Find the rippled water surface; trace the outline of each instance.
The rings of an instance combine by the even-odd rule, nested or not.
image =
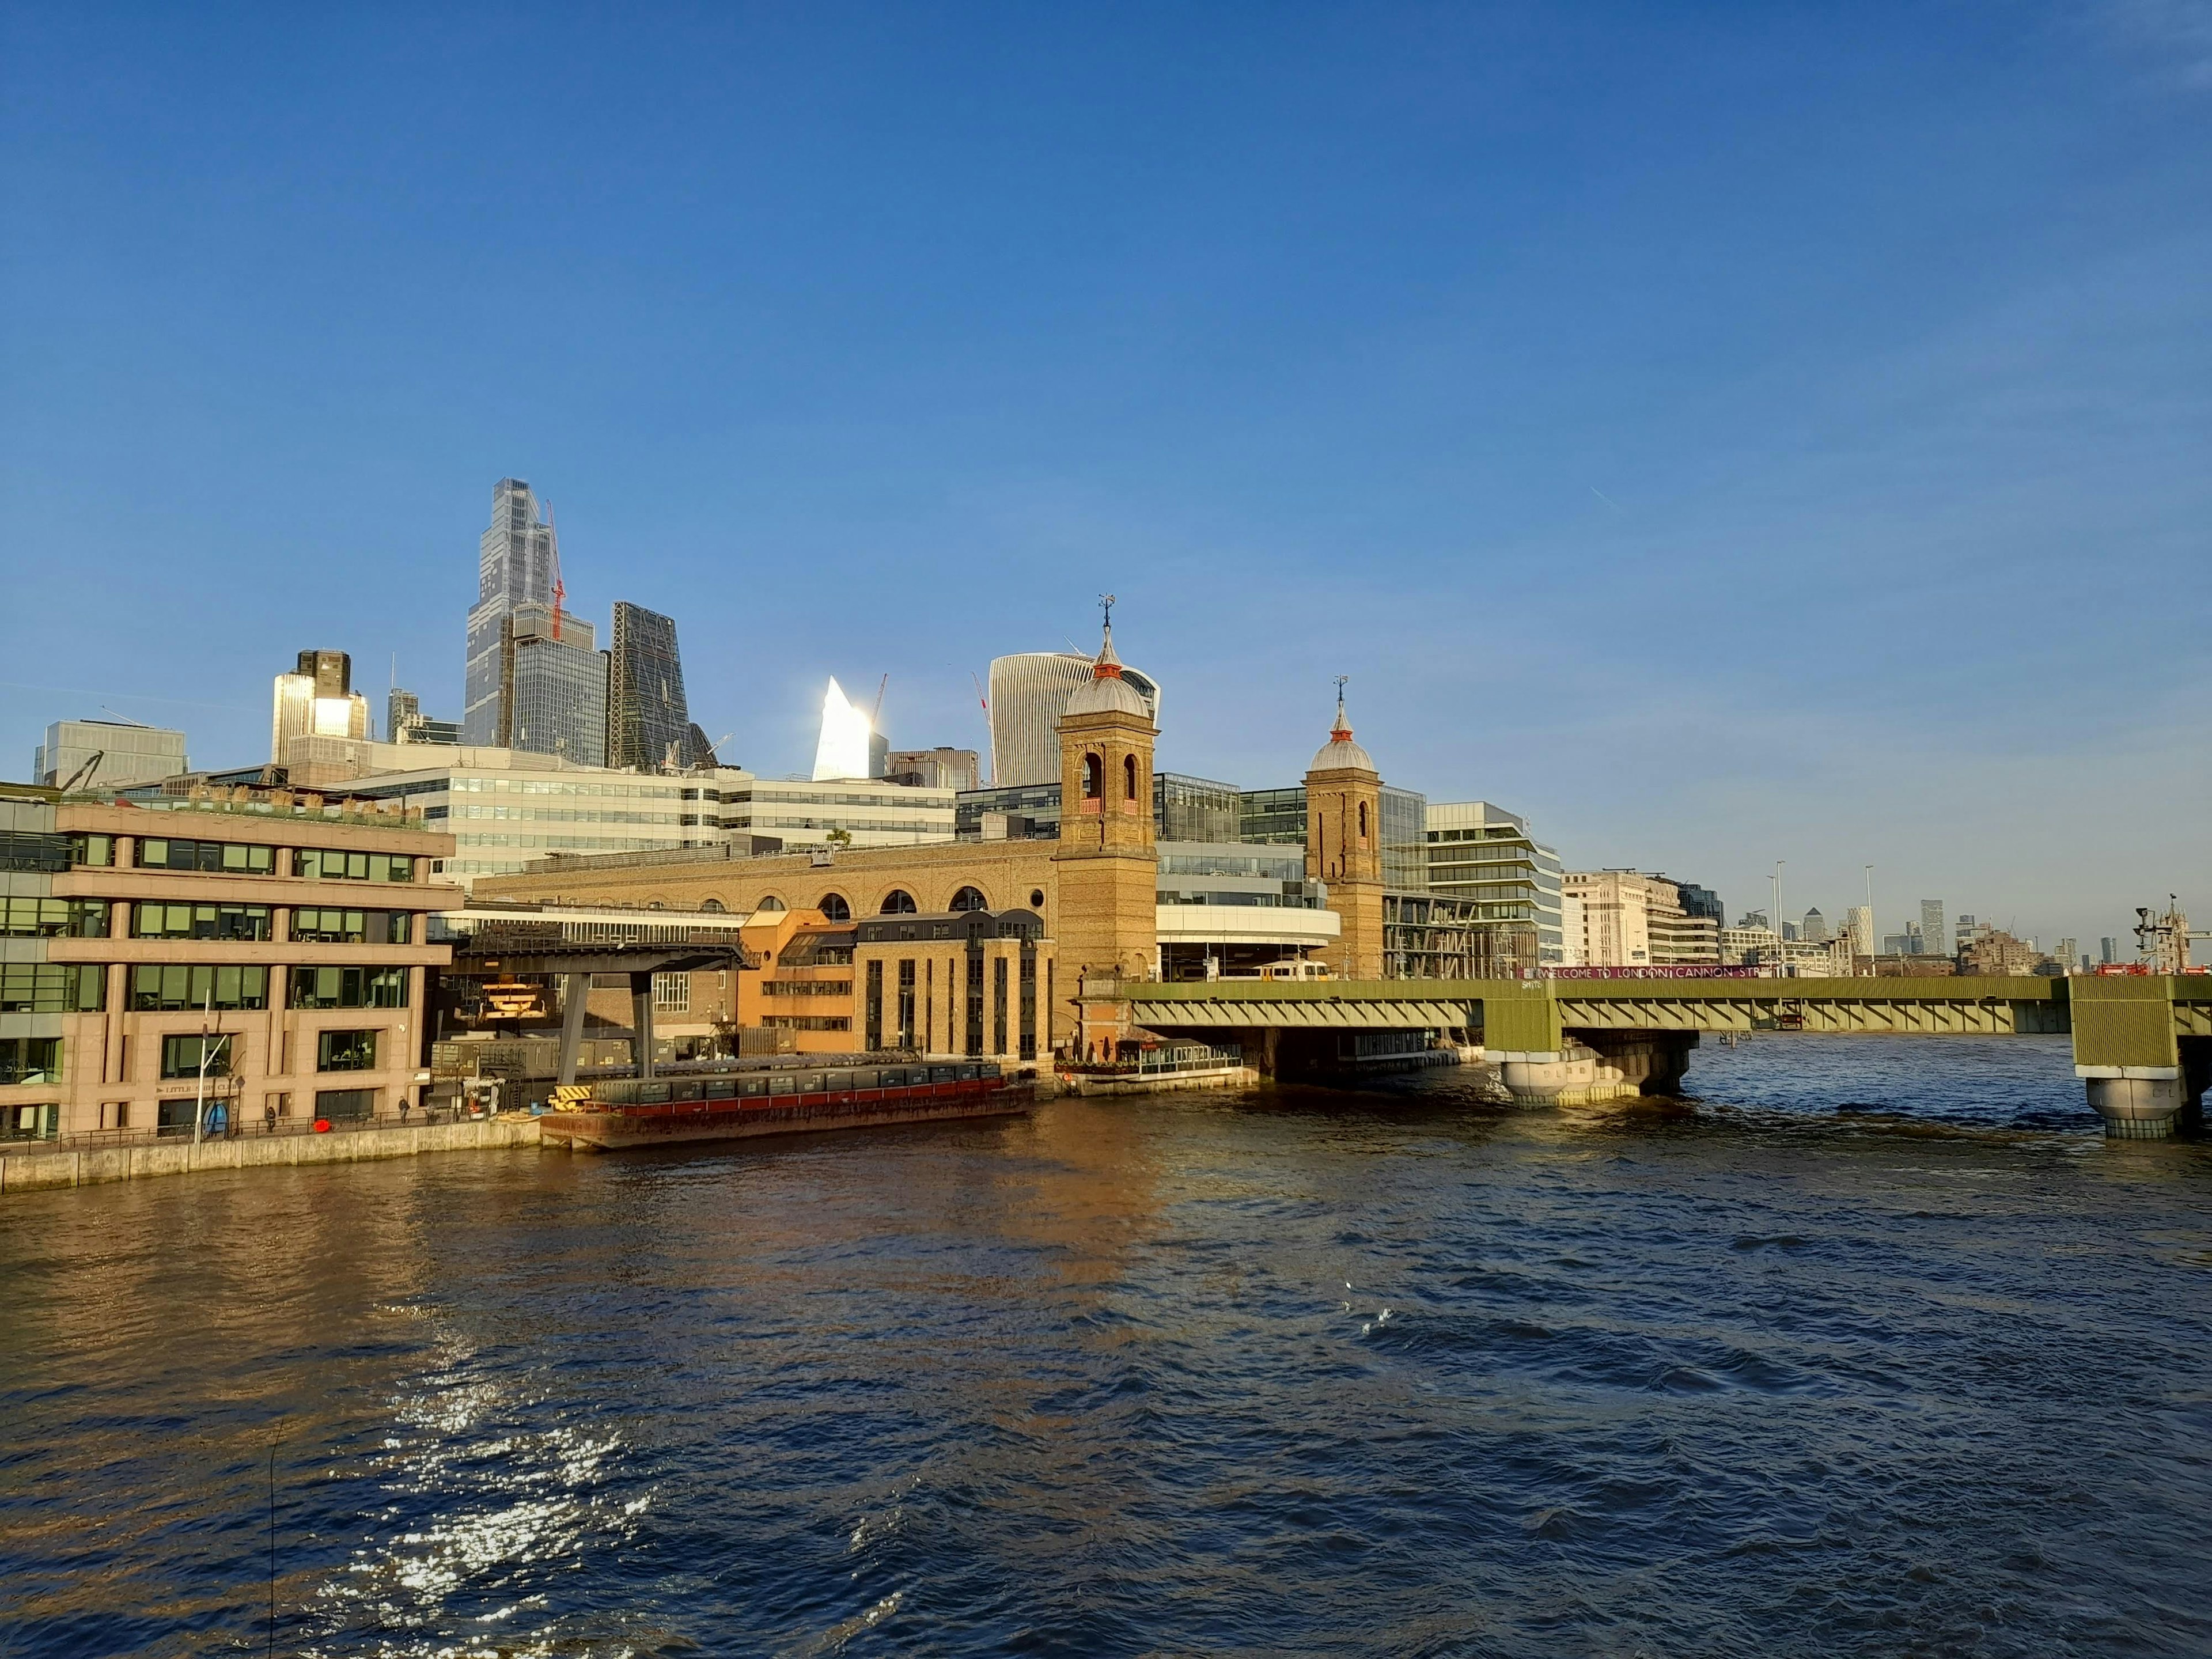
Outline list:
[[[1431,1073],[1370,1088],[1051,1103],[1029,1119],[609,1158],[497,1152],[21,1195],[0,1205],[0,1653],[32,1656],[265,1651],[306,1654],[1358,1653],[1517,1655],[2212,1654],[2212,1146],[2105,1142],[2081,1103],[2064,1042],[1775,1038],[1696,1054],[1688,1103],[1521,1112],[1484,1101],[1472,1072]]]

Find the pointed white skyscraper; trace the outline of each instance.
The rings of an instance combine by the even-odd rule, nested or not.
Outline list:
[[[826,691],[812,775],[813,781],[868,778],[871,775],[872,724],[868,714],[850,702],[833,676]]]

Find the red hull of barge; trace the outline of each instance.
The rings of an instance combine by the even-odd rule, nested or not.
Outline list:
[[[1028,1110],[1034,1102],[1035,1085],[986,1078],[932,1085],[773,1097],[757,1100],[678,1102],[548,1113],[540,1121],[542,1139],[580,1150],[603,1151],[918,1122],[1014,1115]]]

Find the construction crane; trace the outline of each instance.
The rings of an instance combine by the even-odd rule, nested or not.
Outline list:
[[[870,731],[880,732],[880,715],[884,695],[887,689],[888,677],[887,672],[882,678],[870,721]]]
[[[60,787],[58,793],[65,794],[74,792],[81,783],[88,780],[104,759],[104,750],[95,750],[89,757]]]

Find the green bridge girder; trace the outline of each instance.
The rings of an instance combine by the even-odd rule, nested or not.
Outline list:
[[[1559,1054],[1570,1031],[1738,1032],[1784,1025],[1815,1033],[1929,1035],[2073,1034],[2075,1064],[2085,1073],[2174,1069],[2184,1038],[2212,1038],[2212,975],[1996,977],[1335,981],[1304,982],[1234,981],[1128,984],[1124,988],[1134,1024],[1160,1031],[1237,1029],[1411,1029],[1449,1024],[1481,1029],[1492,1052]]]

